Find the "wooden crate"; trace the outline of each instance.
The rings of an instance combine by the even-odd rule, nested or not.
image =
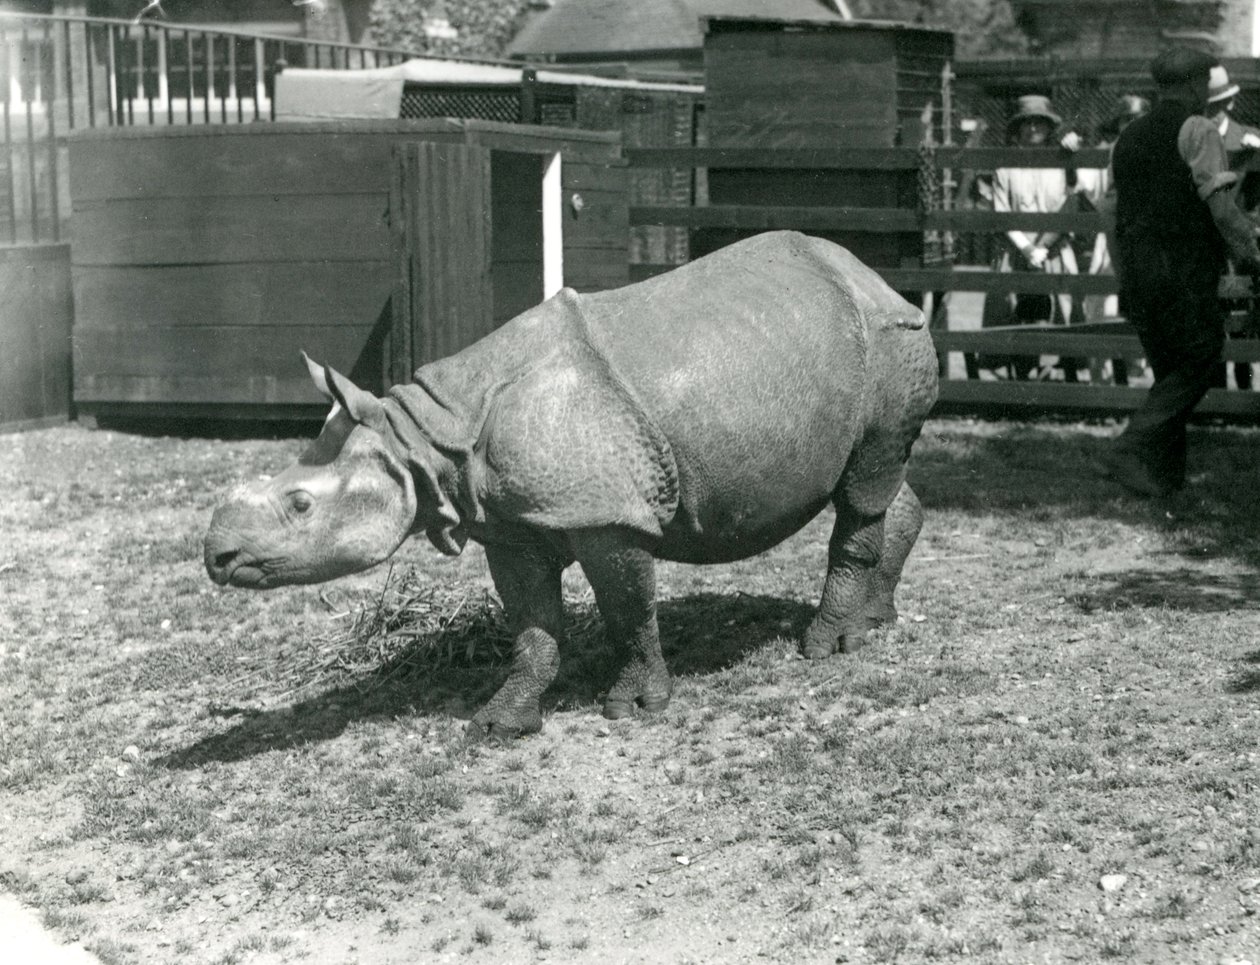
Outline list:
[[[585,206],[565,237],[566,283],[585,290],[625,283],[628,226],[615,181],[594,183],[590,170],[620,156],[617,135],[465,120],[423,120],[76,131],[70,149],[74,236],[72,255],[76,309],[74,398],[81,409],[100,415],[286,418],[315,415],[325,408],[299,359],[300,349],[340,369],[373,391],[383,390],[399,261],[398,238],[388,224],[393,148],[409,141],[476,145],[522,153],[554,152],[566,159],[565,198],[581,192]]]

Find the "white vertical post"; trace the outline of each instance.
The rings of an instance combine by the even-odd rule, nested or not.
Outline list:
[[[561,176],[561,154],[555,153],[544,158],[542,181],[542,236],[543,258],[543,299],[549,298],[559,292],[564,284],[563,245],[563,204]]]
[[[1253,0],[1252,7],[1251,28],[1252,26],[1250,48],[1252,57],[1260,57],[1260,0]]]

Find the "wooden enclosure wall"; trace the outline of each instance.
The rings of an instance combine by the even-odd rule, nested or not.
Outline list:
[[[369,389],[382,390],[397,257],[387,220],[393,146],[412,140],[455,143],[535,143],[538,151],[571,151],[576,159],[566,190],[589,192],[593,201],[568,238],[572,285],[587,289],[625,282],[628,227],[623,170],[611,174],[601,169],[621,153],[616,136],[472,121],[424,120],[84,131],[72,135],[70,153],[74,235],[72,254],[75,302],[75,401],[86,411],[284,418],[314,414],[326,406],[310,384],[298,351],[338,368]],[[619,178],[623,192],[610,210],[603,193]],[[589,161],[602,170],[591,175],[583,165]]]
[[[420,365],[459,351],[499,325],[542,300],[544,285],[543,205],[557,204],[561,210],[548,209],[560,229],[564,285],[585,292],[614,288],[629,283],[629,217],[626,169],[617,135],[525,126],[483,125],[471,131],[459,150],[417,139],[395,150],[395,178],[390,207],[399,265],[393,304],[394,319],[386,359],[389,382],[406,381]],[[558,152],[560,159],[560,196],[543,194],[544,170]]]
[[[492,229],[490,268],[493,297],[492,318],[495,327],[540,302],[543,297],[542,180],[545,155],[511,153],[494,150],[491,154],[490,189],[491,193]]]
[[[715,16],[704,20],[707,145],[711,148],[793,150],[895,147],[910,130],[918,130],[920,116],[928,102],[939,108],[945,64],[952,55],[953,37],[948,32],[885,24],[805,24]],[[896,208],[913,208],[916,203],[917,185],[914,171],[783,170],[711,168],[708,173],[709,201],[714,204]],[[917,263],[922,252],[921,234],[856,231],[818,232],[848,248],[869,265],[890,266]],[[693,256],[709,252],[747,236],[749,231],[729,228],[703,228],[692,234]]]
[[[400,130],[331,130],[310,125],[95,131],[72,139],[70,156],[74,233],[72,252],[75,299],[75,399],[88,411],[103,411],[118,403],[210,407],[204,414],[231,415],[241,406],[308,407],[324,407],[301,362],[299,351],[379,388],[379,352],[373,336],[390,297],[394,262],[386,222],[390,148]]]
[[[0,248],[0,433],[65,422],[71,410],[71,357],[70,342],[73,313],[71,291],[69,246],[62,244]]]

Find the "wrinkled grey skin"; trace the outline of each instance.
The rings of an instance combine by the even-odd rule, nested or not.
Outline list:
[[[413,382],[378,400],[334,371],[308,363],[317,386],[337,404],[319,437],[296,464],[271,480],[239,488],[216,510],[205,540],[205,566],[216,583],[256,588],[325,580],[385,561],[411,534],[424,533],[443,553],[458,554],[468,538],[485,545],[490,570],[516,637],[508,680],[472,721],[473,732],[512,735],[540,729],[539,697],[557,673],[562,627],[561,572],[576,560],[584,569],[622,667],[603,708],[609,718],[666,707],[672,690],[657,631],[654,560],[711,563],[753,557],[797,531],[831,502],[837,511],[820,608],[803,639],[810,659],[858,648],[871,627],[895,619],[893,592],[921,524],[922,511],[905,478],[906,460],[937,393],[936,357],[921,314],[840,246],[786,231],[756,236],[660,277],[619,290],[580,296],[567,289],[462,352],[418,369]]]

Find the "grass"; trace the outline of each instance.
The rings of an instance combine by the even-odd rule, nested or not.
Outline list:
[[[388,568],[328,585],[255,595],[214,590],[200,571],[199,538],[217,495],[236,477],[277,471],[298,447],[291,441],[175,439],[65,428],[0,439],[0,790],[0,887],[19,895],[64,937],[82,937],[107,963],[160,962],[298,961],[339,941],[363,962],[403,960],[416,948],[472,961],[585,961],[640,945],[676,949],[678,960],[898,962],[1044,960],[1192,962],[1248,958],[1260,944],[1259,637],[1260,495],[1248,482],[1260,457],[1260,433],[1225,428],[1194,430],[1191,490],[1166,502],[1135,501],[1085,471],[1114,429],[1096,424],[931,422],[917,449],[911,477],[929,515],[898,595],[903,622],[876,633],[861,653],[814,664],[799,658],[796,640],[811,614],[826,561],[827,518],[760,558],[723,567],[659,567],[662,644],[677,681],[673,705],[659,716],[606,723],[597,711],[612,671],[589,590],[577,572],[566,575],[570,637],[559,678],[544,697],[544,733],[501,749],[464,744],[461,725],[502,679],[510,645],[480,552],[450,560],[410,544]],[[1102,875],[1127,875],[1120,891],[1103,893]]]

